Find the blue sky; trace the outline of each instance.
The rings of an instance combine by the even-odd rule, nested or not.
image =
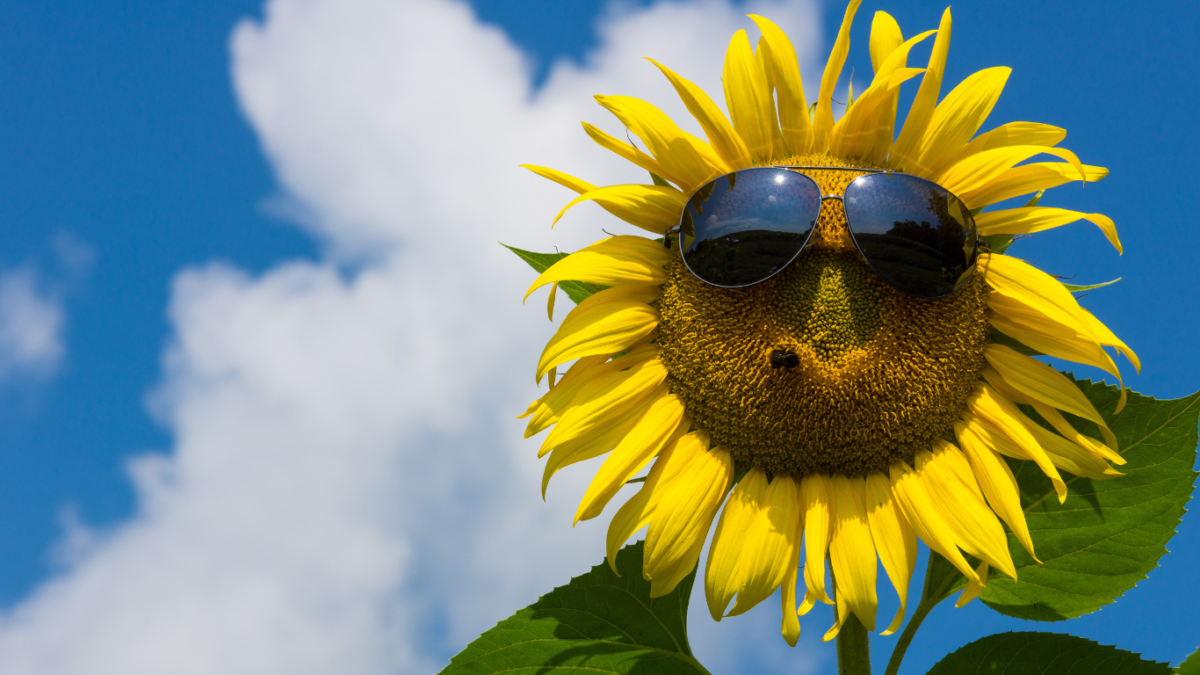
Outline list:
[[[133,457],[173,458],[207,427],[183,402],[223,378],[207,372],[201,385],[186,379],[211,363],[190,322],[212,308],[189,300],[254,291],[277,280],[287,298],[319,284],[359,292],[366,269],[388,280],[415,267],[378,265],[364,252],[391,236],[378,213],[410,205],[387,192],[377,204],[347,185],[324,191],[320,163],[341,151],[322,139],[322,116],[277,108],[287,97],[261,82],[302,80],[305,50],[289,51],[283,14],[270,20],[259,2],[5,2],[0,48],[0,275],[20,275],[33,298],[59,313],[62,328],[30,366],[0,369],[0,603],[8,612],[33,605],[52,579],[70,581],[134,520],[154,517],[153,496],[136,488],[129,469]],[[1200,358],[1192,347],[1200,322],[1190,297],[1198,277],[1190,253],[1200,247],[1200,236],[1192,224],[1192,159],[1200,148],[1195,123],[1198,48],[1192,34],[1200,14],[1190,2],[1163,2],[1134,12],[1126,3],[981,3],[954,5],[954,35],[946,80],[952,83],[983,67],[1006,64],[1015,70],[988,126],[1011,120],[1041,121],[1068,128],[1066,148],[1113,173],[1098,185],[1058,188],[1052,205],[1104,213],[1116,220],[1126,252],[1119,257],[1094,228],[1081,224],[1019,243],[1012,251],[1050,271],[1091,283],[1123,276],[1121,283],[1092,293],[1084,303],[1142,356],[1143,375],[1128,374],[1127,385],[1150,396],[1179,397],[1200,388]],[[968,616],[980,635],[1001,630],[1063,630],[1174,661],[1197,647],[1199,583],[1190,572],[1200,554],[1200,522],[1188,515],[1159,570],[1110,608],[1070,624],[1035,626],[997,619],[978,603],[965,610],[939,609],[923,629],[910,658],[927,665],[962,641],[955,629]],[[500,29],[525,56],[527,69],[515,68],[514,101],[571,100],[571,115],[589,105],[587,90],[609,66],[596,25],[617,26],[653,3],[630,3],[476,0],[477,19]],[[923,2],[864,3],[855,24],[847,72],[864,86],[871,70],[865,45],[872,12],[885,8],[908,34],[935,27],[943,4]],[[499,228],[507,244],[569,248],[588,238],[548,237],[542,213],[557,210],[562,194],[547,190],[534,194],[544,205]],[[422,658],[446,658],[455,640],[502,617],[489,616],[465,627],[432,597],[420,617],[437,617],[441,652]],[[392,443],[449,447],[479,431],[431,423]],[[822,61],[841,18],[841,5],[818,5],[820,44],[813,46]],[[521,185],[524,178],[508,156],[474,181]],[[465,408],[496,390],[481,381],[444,394]],[[725,42],[695,45],[691,33],[660,37],[680,50],[704,50],[719,60]],[[530,162],[552,164],[554,144],[525,130]],[[421,230],[398,228],[393,250],[421,250]],[[231,35],[242,20],[242,28],[281,25],[277,32],[244,30],[244,51],[231,53]],[[637,68],[636,55],[659,56],[659,43],[646,39],[620,68]],[[407,139],[397,130],[400,164],[422,156]],[[437,104],[396,94],[393,110]],[[602,553],[567,555],[575,571]],[[481,100],[473,118],[486,128],[490,103]],[[509,295],[518,294],[525,271],[513,268]],[[380,594],[400,597],[419,574]],[[548,524],[562,539],[572,535],[568,522]],[[828,658],[811,662],[812,672],[831,672]],[[314,277],[287,287],[292,273]],[[694,66],[667,63],[692,77]],[[503,600],[524,597],[524,585]],[[370,86],[386,87],[386,72]]]

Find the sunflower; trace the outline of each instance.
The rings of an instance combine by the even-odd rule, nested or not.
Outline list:
[[[549,375],[550,391],[527,407],[527,438],[550,428],[538,456],[549,455],[542,486],[562,467],[607,454],[577,509],[575,521],[597,517],[626,483],[643,479],[641,489],[613,514],[607,537],[608,561],[635,532],[646,528],[643,570],[655,596],[665,595],[696,567],[708,533],[717,520],[703,576],[707,603],[714,619],[743,613],[781,588],[784,639],[795,645],[802,616],[818,602],[836,606],[836,620],[824,639],[834,638],[851,615],[875,630],[877,558],[899,597],[901,607],[882,634],[893,632],[902,624],[919,538],[968,578],[959,607],[978,595],[992,567],[1016,580],[1003,523],[1036,560],[1014,476],[1003,457],[1034,461],[1066,499],[1061,471],[1099,480],[1120,476],[1116,439],[1073,381],[1027,354],[1038,353],[1119,373],[1105,346],[1121,352],[1139,369],[1137,356],[1051,276],[998,250],[978,254],[969,283],[946,298],[925,299],[903,294],[880,280],[848,240],[843,208],[823,208],[811,243],[783,272],[751,287],[723,288],[702,283],[662,241],[694,191],[716,177],[759,165],[886,168],[931,180],[957,196],[972,211],[981,237],[1033,233],[1084,219],[1095,223],[1120,252],[1114,223],[1105,216],[1036,205],[983,212],[990,205],[1076,181],[1096,181],[1108,173],[1057,147],[1066,131],[1042,123],[1012,122],[977,135],[1011,72],[1002,66],[973,73],[938,102],[951,33],[949,8],[936,29],[905,39],[893,17],[878,11],[871,28],[872,81],[835,121],[832,96],[849,50],[848,34],[859,0],[848,6],[812,109],[806,100],[794,48],[785,33],[765,17],[750,15],[762,35],[755,48],[742,30],[731,38],[722,72],[727,116],[700,88],[653,59],[704,131],[707,142],[683,131],[663,112],[642,100],[621,96],[594,97],[645,145],[645,151],[584,122],[589,137],[652,175],[654,184],[598,186],[546,167],[525,167],[580,194],[559,213],[587,200],[656,237],[610,236],[557,262],[538,277],[528,292],[550,284],[550,318],[559,281],[584,282],[602,287],[568,313],[538,359],[537,380]],[[860,171],[804,169],[825,194],[839,194]],[[901,128],[895,133],[899,86],[921,74],[920,86]],[[907,67],[910,49],[935,35],[927,68]],[[1094,422],[1102,439],[1079,433],[1063,413]],[[1043,153],[1063,161],[1026,163]]]

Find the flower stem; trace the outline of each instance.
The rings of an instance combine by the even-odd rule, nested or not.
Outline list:
[[[935,553],[931,551],[920,602],[898,640],[885,671],[885,675],[897,675],[903,658],[917,630],[930,611],[950,594],[947,589],[952,585],[953,579],[948,577],[941,580],[937,584],[937,588],[931,588],[935,583],[933,579]]]
[[[868,631],[852,612],[840,630],[836,639],[838,659],[839,675],[871,675],[870,660]]]
[[[898,675],[899,667],[908,647],[912,640],[916,631],[930,611],[936,606],[937,602],[931,602],[927,599],[923,599],[916,609],[898,640],[885,671],[885,675]]]

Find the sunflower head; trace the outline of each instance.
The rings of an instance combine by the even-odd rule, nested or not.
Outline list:
[[[784,638],[795,645],[799,618],[819,601],[837,606],[831,639],[851,614],[875,629],[877,559],[897,591],[902,607],[884,633],[895,630],[902,621],[919,538],[953,564],[970,580],[959,604],[977,595],[992,566],[1015,578],[1004,526],[1033,554],[1034,545],[1023,516],[1015,479],[1001,456],[1034,461],[1066,498],[1060,470],[1100,480],[1121,475],[1109,463],[1124,464],[1103,419],[1069,379],[1025,354],[1039,353],[1102,368],[1120,378],[1107,346],[1137,362],[1137,357],[1055,279],[998,249],[973,257],[966,282],[944,298],[915,297],[884,282],[859,251],[840,200],[828,199],[803,250],[782,270],[762,282],[734,289],[710,285],[689,271],[677,250],[649,237],[622,235],[603,239],[547,268],[529,291],[551,284],[550,310],[559,281],[580,281],[604,287],[571,310],[542,353],[536,375],[550,374],[550,391],[529,406],[527,437],[549,430],[539,451],[547,460],[543,486],[559,468],[607,454],[579,507],[576,520],[597,517],[627,482],[649,468],[641,488],[613,514],[608,537],[609,561],[631,535],[646,527],[644,570],[656,595],[667,593],[694,568],[716,520],[704,577],[712,617],[742,613],[781,588]],[[811,109],[806,98],[794,49],[785,33],[764,17],[750,16],[762,35],[756,46],[739,30],[729,44],[723,75],[725,111],[691,82],[653,60],[705,132],[706,141],[686,133],[653,105],[620,95],[595,98],[645,145],[645,150],[583,123],[589,137],[654,176],[653,184],[599,186],[542,166],[529,169],[580,194],[565,207],[592,200],[620,219],[660,237],[679,224],[686,201],[719,177],[757,166],[800,165],[825,195],[839,196],[864,168],[912,174],[941,186],[971,210],[980,235],[998,242],[1087,218],[1121,250],[1111,219],[1040,205],[984,210],[1008,199],[1106,175],[1058,146],[1066,132],[1048,125],[1017,121],[978,134],[1010,74],[1007,68],[989,68],[969,77],[939,100],[951,33],[949,9],[936,29],[905,39],[892,17],[877,12],[871,30],[872,82],[835,120],[832,97],[847,55],[857,0],[849,5]],[[899,87],[919,77],[917,95],[897,131]],[[911,47],[932,38],[930,61],[919,69],[907,66]],[[1102,439],[1078,433],[1063,412],[1097,423]],[[839,584],[826,583],[827,562]],[[1028,162],[1040,154],[1062,161]]]

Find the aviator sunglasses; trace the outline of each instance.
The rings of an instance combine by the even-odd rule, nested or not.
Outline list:
[[[731,172],[706,183],[691,195],[681,214],[679,224],[667,231],[664,241],[669,248],[674,233],[686,267],[700,280],[718,287],[739,288],[762,282],[779,273],[797,258],[811,238],[825,200],[842,200],[850,234],[866,264],[888,284],[907,294],[925,299],[952,295],[966,283],[974,269],[979,245],[975,223],[967,207],[945,188],[917,176],[892,171],[851,167],[769,166]],[[796,169],[828,171],[835,170],[869,172],[852,180],[841,195],[823,195],[816,181]]]

